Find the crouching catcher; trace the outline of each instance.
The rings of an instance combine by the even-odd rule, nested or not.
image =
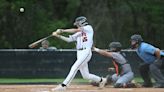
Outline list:
[[[115,68],[110,70],[115,70],[115,73],[112,75],[107,75],[107,81],[106,85],[110,84],[112,83],[115,89],[116,88],[130,88],[137,87],[134,83],[130,82],[132,81],[134,77],[134,73],[133,73],[130,65],[125,58],[126,55],[123,53],[121,53],[121,50],[122,46],[120,42],[112,42],[112,44],[111,42],[109,46],[110,48],[109,50],[111,51],[103,50],[102,50],[98,48],[94,47],[93,49],[98,53],[104,56],[111,58],[114,66],[114,67]],[[95,86],[97,85],[96,82],[91,82],[91,84]]]

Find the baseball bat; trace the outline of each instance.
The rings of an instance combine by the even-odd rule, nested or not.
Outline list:
[[[33,48],[39,44],[41,42],[53,36],[54,35],[50,35],[48,36],[43,38],[32,43],[27,47],[32,48]]]

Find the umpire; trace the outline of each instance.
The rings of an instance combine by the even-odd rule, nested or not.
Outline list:
[[[150,72],[155,81],[155,83],[154,87],[159,88],[164,88],[164,76],[162,74],[160,69],[164,68],[164,52],[160,51],[161,50],[155,47],[150,44],[143,42],[143,40],[141,36],[141,35],[136,34],[131,36],[131,45],[132,49],[136,49],[138,56],[144,61],[142,62],[144,63],[140,64],[139,69],[140,74],[144,81],[143,85],[141,86],[146,87],[151,87],[153,86],[149,73]]]

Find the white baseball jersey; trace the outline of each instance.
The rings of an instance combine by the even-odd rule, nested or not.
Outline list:
[[[74,34],[69,37],[72,40],[70,41],[75,41],[77,42],[76,47],[76,48],[80,50],[77,51],[77,59],[76,61],[71,68],[71,69],[68,75],[64,81],[63,80],[63,84],[68,85],[70,85],[68,84],[72,81],[76,74],[78,70],[79,70],[84,79],[87,79],[92,80],[96,82],[100,82],[101,78],[101,77],[98,76],[90,73],[88,67],[88,63],[91,58],[92,54],[91,48],[93,43],[93,34],[94,34],[92,26],[88,25],[81,27],[80,28],[81,31]]]
[[[71,39],[72,37],[72,40],[77,42],[76,47],[77,49],[86,48],[91,48],[93,44],[93,33],[94,35],[93,29],[91,25],[87,25],[83,27],[80,27],[81,31],[82,32],[78,32],[70,36]]]

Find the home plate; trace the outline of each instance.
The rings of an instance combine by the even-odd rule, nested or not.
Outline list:
[[[133,91],[133,89],[129,89],[125,88],[123,89],[119,89],[117,90],[124,91]]]
[[[39,91],[42,92],[51,92],[49,91]]]

